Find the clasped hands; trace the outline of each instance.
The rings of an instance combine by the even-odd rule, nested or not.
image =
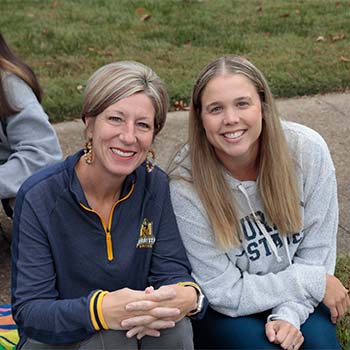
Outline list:
[[[110,329],[119,330],[127,330],[126,336],[130,338],[135,336],[139,339],[146,335],[156,337],[160,336],[160,329],[171,328],[175,326],[175,322],[180,320],[190,311],[195,308],[197,300],[197,294],[194,288],[175,285],[163,286],[156,290],[152,287],[148,287],[143,291],[138,291],[127,288],[108,293],[103,299],[102,304],[102,311],[105,321]]]

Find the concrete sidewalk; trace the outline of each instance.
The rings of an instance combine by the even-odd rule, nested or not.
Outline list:
[[[325,139],[329,146],[335,165],[337,173],[339,205],[340,211],[338,238],[338,254],[350,254],[350,212],[349,208],[350,198],[350,92],[346,93],[321,95],[310,97],[277,100],[277,106],[281,116],[285,119],[295,121],[311,127],[320,133]],[[157,161],[159,165],[165,168],[177,145],[186,141],[187,137],[187,118],[188,112],[170,112],[166,125],[158,137],[155,144]],[[11,224],[0,210],[0,221],[6,233],[5,237],[0,236],[0,303],[9,302],[10,272],[10,258],[9,245]],[[84,126],[80,119],[68,122],[60,123],[55,126],[65,156],[81,148],[84,142],[83,132]]]

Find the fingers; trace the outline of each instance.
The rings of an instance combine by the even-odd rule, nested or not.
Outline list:
[[[144,326],[156,320],[157,319],[150,315],[143,315],[141,316],[137,316],[121,321],[121,326],[125,329],[130,329],[134,327],[140,326]]]
[[[160,332],[158,330],[149,328],[143,326],[139,326],[131,329],[126,333],[127,338],[131,338],[136,335],[137,337],[137,339],[141,339],[142,337],[146,335],[155,337],[159,337],[160,336]]]
[[[274,343],[276,338],[276,333],[274,328],[274,324],[276,323],[271,322],[267,322],[265,325],[265,332],[266,336],[271,343]]]
[[[323,299],[323,303],[330,309],[331,317],[331,322],[336,323],[348,310],[350,305],[350,301],[348,291],[343,285],[339,279],[334,276],[327,273],[326,276],[326,288],[325,295]]]
[[[282,320],[272,321],[268,322],[265,326],[265,331],[266,335],[270,342],[280,345],[283,349],[294,350],[299,349],[304,341],[304,339],[301,332],[291,324],[289,322]]]
[[[160,336],[160,332],[156,330],[152,329],[145,328],[145,330],[137,334],[137,336],[136,336],[139,341],[142,337],[147,335],[148,336],[158,337]]]
[[[157,302],[175,299],[176,297],[176,291],[172,288],[168,286],[163,286],[156,290],[153,290],[152,293],[146,293],[147,295],[147,300],[155,301]]]
[[[160,330],[161,329],[166,329],[175,327],[175,322],[173,321],[157,320],[147,325],[147,328]]]
[[[146,295],[147,294],[152,294],[150,293],[154,292],[154,287],[153,286],[149,286],[151,287],[147,287],[145,290]]]
[[[283,341],[280,344],[283,349],[292,349],[294,350],[299,349],[302,344],[304,340],[303,336],[299,330],[292,326],[290,327],[284,335],[285,337]]]
[[[126,305],[126,310],[129,311],[144,311],[149,315],[159,318],[163,318],[176,317],[180,315],[180,311],[178,308],[164,307],[157,307],[157,303],[152,302],[148,301],[140,301],[136,302],[133,302]]]
[[[143,316],[138,316],[134,317],[124,320],[121,322],[121,326],[125,329],[130,329],[139,326],[146,326],[150,328],[162,329],[167,328],[171,328],[175,326],[175,322],[171,320],[162,320],[157,318],[150,315],[141,315]]]
[[[151,310],[156,307],[157,307],[158,304],[152,301],[143,300],[141,301],[132,302],[126,305],[125,309],[128,311],[147,311]]]
[[[336,307],[334,306],[335,307],[330,307],[329,309],[331,317],[331,322],[335,324],[337,322],[338,318],[338,312]]]

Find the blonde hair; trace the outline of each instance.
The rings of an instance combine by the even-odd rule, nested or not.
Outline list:
[[[258,186],[268,222],[275,225],[282,234],[289,234],[299,231],[301,227],[300,200],[295,172],[295,165],[289,151],[271,92],[263,75],[253,64],[244,58],[236,56],[224,56],[208,64],[200,73],[193,89],[189,120],[189,153],[192,165],[191,170],[192,182],[205,208],[213,229],[216,241],[219,247],[224,248],[234,247],[240,244],[240,235],[241,231],[239,219],[236,213],[236,205],[225,177],[225,169],[218,159],[212,146],[207,139],[201,118],[202,108],[201,99],[205,88],[210,80],[222,74],[241,74],[248,78],[254,85],[261,100],[263,119],[262,131],[260,137],[260,145],[258,165]]]
[[[151,99],[155,112],[154,138],[163,127],[165,123],[168,106],[168,95],[164,83],[152,69],[140,63],[133,61],[120,61],[105,65],[97,70],[90,78],[85,89],[83,105],[81,116],[84,121],[86,116],[95,117],[101,113],[109,106],[124,98],[140,92],[144,93]]]

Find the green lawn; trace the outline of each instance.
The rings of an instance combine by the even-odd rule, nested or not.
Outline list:
[[[44,106],[53,122],[78,116],[81,103],[81,88],[92,73],[101,65],[120,59],[134,59],[151,66],[167,83],[173,105],[178,100],[188,101],[193,82],[200,69],[213,58],[225,54],[239,54],[248,57],[265,73],[276,96],[283,97],[334,91],[345,91],[350,85],[350,10],[349,1],[315,0],[234,0],[150,0],[146,1],[126,0],[0,0],[0,28],[13,48],[31,64],[39,75],[46,94]]]
[[[347,256],[342,256],[337,259],[336,275],[343,283],[349,290],[350,286],[350,255],[345,255]],[[344,350],[350,350],[350,316],[348,312],[348,315],[341,320],[337,326],[337,333],[342,345]]]

